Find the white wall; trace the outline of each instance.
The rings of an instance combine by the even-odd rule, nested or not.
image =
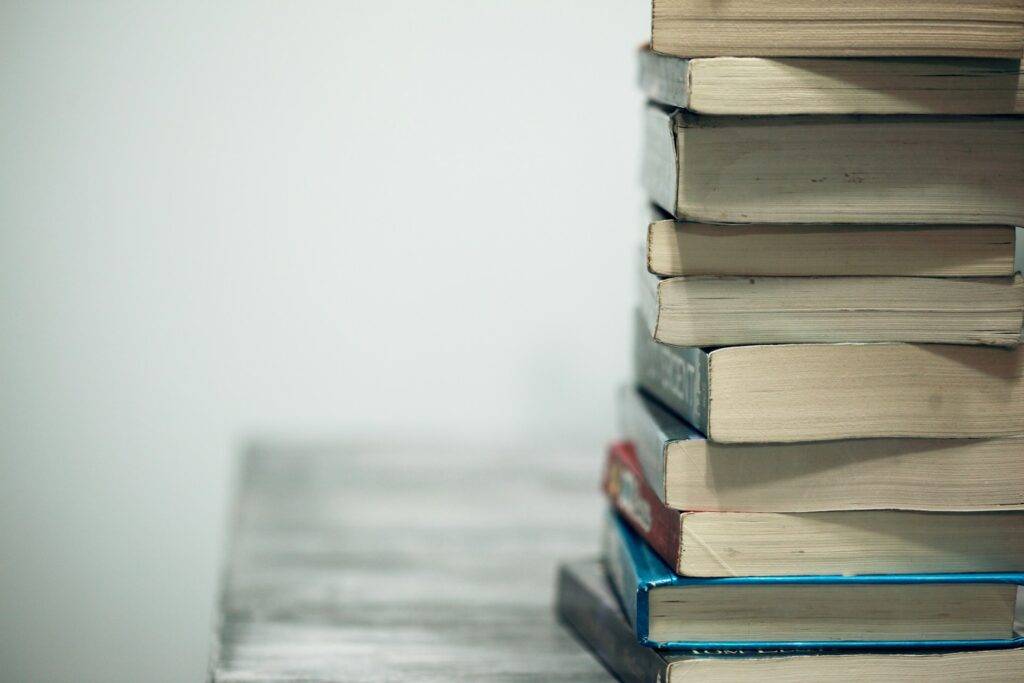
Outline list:
[[[234,451],[250,434],[341,435],[575,444],[594,449],[612,433],[612,387],[625,374],[634,249],[640,235],[636,183],[640,98],[633,85],[633,49],[645,36],[649,7],[635,0],[400,1],[355,3],[5,2],[0,9],[0,675],[9,681],[186,681],[203,676]]]

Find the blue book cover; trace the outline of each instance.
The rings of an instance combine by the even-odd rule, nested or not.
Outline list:
[[[596,559],[560,564],[556,589],[556,610],[560,618],[619,680],[652,683],[711,680],[720,681],[834,681],[931,681],[964,680],[1004,683],[1019,679],[1024,666],[1024,648],[1006,648],[962,650],[914,650],[903,653],[881,652],[877,653],[819,650],[718,650],[666,651],[642,646],[636,639],[632,625],[628,623],[608,582],[604,569]]]
[[[914,586],[925,584],[987,584],[997,586],[1024,586],[1024,573],[936,574],[895,574],[891,575],[692,578],[677,576],[616,513],[610,511],[604,539],[604,559],[610,580],[628,619],[635,629],[638,641],[645,646],[673,650],[713,649],[718,650],[780,649],[813,649],[874,651],[958,649],[1012,647],[1024,645],[1024,637],[1016,633],[1006,638],[923,640],[715,640],[664,640],[650,633],[651,591],[667,587],[687,588],[745,586],[843,585],[854,586],[891,584]]]

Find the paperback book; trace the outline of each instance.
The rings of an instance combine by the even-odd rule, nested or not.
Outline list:
[[[1024,6],[1012,0],[872,0],[822,2],[818,0],[652,0],[652,42],[655,51],[687,57],[731,55],[736,56],[942,56],[1020,58],[1024,39]]]
[[[882,437],[937,438],[976,438],[1024,436],[1024,347],[1006,349],[975,346],[901,343],[765,344],[710,348],[688,347],[658,343],[652,338],[653,321],[641,312],[637,316],[634,347],[636,383],[714,442],[731,443],[770,443]]]
[[[1021,225],[1024,217],[1024,118],[1012,116],[971,117],[906,115],[896,116],[705,116],[651,105],[646,112],[643,180],[650,199],[680,220],[716,223],[980,224]]]
[[[655,208],[647,232],[646,266],[649,272],[662,277],[697,276],[766,276],[779,277],[830,276],[884,276],[942,278],[1011,277],[1017,270],[1015,251],[1019,229],[1009,226],[900,225],[712,224],[677,221]]]
[[[674,650],[713,649],[822,649],[892,651],[938,648],[954,649],[1012,647],[1024,644],[1024,639],[1014,631],[1016,594],[1024,579],[1024,573],[904,574],[849,576],[797,576],[700,578],[682,577],[674,573],[620,517],[609,512],[602,555],[612,584],[641,645]]]
[[[653,320],[652,333],[656,341],[679,346],[709,347],[760,344],[801,343],[911,342],[1014,347],[1019,344],[1024,316],[1024,279],[1019,276],[999,278],[849,277],[819,277],[687,276],[663,278],[644,272],[646,304]]]
[[[596,560],[584,560],[560,565],[556,589],[556,609],[559,617],[617,678],[627,683],[789,683],[795,681],[815,681],[821,683],[933,683],[940,680],[965,681],[976,683],[1016,683],[1024,666],[1024,648],[962,650],[920,649],[905,653],[848,653],[823,650],[720,650],[703,648],[686,651],[658,650],[641,645],[611,590],[601,563]]]
[[[916,573],[1024,572],[1024,512],[944,513],[874,510],[789,513],[679,510],[664,506],[644,477],[632,445],[622,441],[610,446],[604,476],[604,492],[621,516],[665,563],[678,575],[696,577],[883,574]]]
[[[913,510],[939,512],[968,512],[1024,510],[1024,437],[939,439],[899,438],[848,439],[810,442],[733,444],[711,441],[647,394],[629,388],[619,393],[620,434],[630,442],[644,477],[659,503],[678,510],[753,512],[812,512],[842,510]]]
[[[724,115],[875,114],[999,115],[1024,113],[1024,73],[1021,61],[1014,59],[942,58],[854,58],[788,57],[764,58],[764,54],[747,57],[724,56],[689,59],[659,54],[647,48],[639,51],[639,82],[648,99],[701,114]]]

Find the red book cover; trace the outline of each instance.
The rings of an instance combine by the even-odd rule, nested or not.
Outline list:
[[[680,545],[681,515],[679,511],[664,506],[644,477],[633,446],[630,442],[616,442],[609,447],[604,476],[603,489],[618,512],[643,538],[648,544],[674,571],[678,572]]]

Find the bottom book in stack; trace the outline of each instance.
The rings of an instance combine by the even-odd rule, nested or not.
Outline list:
[[[957,649],[930,646],[903,652],[837,652],[826,649],[731,649],[709,648],[667,651],[644,646],[638,640],[634,628],[612,590],[603,566],[598,560],[562,564],[558,578],[556,607],[560,617],[614,674],[623,681],[709,683],[760,683],[814,681],[828,683],[902,681],[907,683],[968,680],[983,683],[1006,683],[1020,680],[1024,664],[1024,648]]]

